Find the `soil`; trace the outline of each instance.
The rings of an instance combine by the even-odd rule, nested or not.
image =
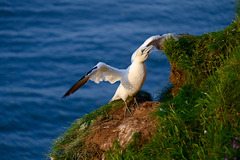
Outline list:
[[[112,118],[104,121],[101,119],[96,120],[92,129],[93,130],[92,134],[88,135],[85,142],[86,146],[90,146],[96,148],[100,150],[99,153],[110,149],[113,147],[113,142],[117,139],[122,148],[126,148],[127,144],[129,143],[131,139],[133,134],[137,132],[140,133],[142,143],[147,142],[151,136],[152,136],[155,131],[156,126],[156,122],[152,118],[151,114],[157,107],[161,103],[154,101],[150,102],[145,102],[141,105],[140,106],[135,108],[132,116],[128,115],[127,117],[124,117],[125,108],[124,106],[119,109],[113,113],[112,114]]]
[[[173,63],[170,62],[171,67],[171,71],[169,79],[169,82],[172,83],[174,87],[172,89],[172,94],[173,96],[177,94],[180,90],[181,87],[186,83],[186,79],[187,75],[184,71],[179,69],[176,65],[177,64]]]

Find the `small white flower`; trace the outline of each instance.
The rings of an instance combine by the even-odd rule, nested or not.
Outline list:
[[[161,107],[160,110],[160,111],[165,112]]]

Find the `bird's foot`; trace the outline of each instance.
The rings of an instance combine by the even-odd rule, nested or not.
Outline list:
[[[134,97],[134,101],[137,107],[139,107],[139,105],[136,99],[136,97]]]
[[[132,115],[133,115],[131,111],[128,107],[126,107],[124,117],[126,118],[127,109],[128,111],[132,117]]]
[[[127,111],[127,109],[131,116],[133,115],[129,107],[128,107],[126,102],[124,101],[126,109],[125,107],[125,111],[124,116],[126,119],[126,115]]]

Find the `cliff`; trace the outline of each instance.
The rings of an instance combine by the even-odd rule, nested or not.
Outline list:
[[[76,120],[69,129],[54,142],[53,147],[49,156],[54,159],[146,159],[229,159],[240,158],[240,151],[239,147],[240,143],[240,72],[240,29],[239,12],[232,24],[221,31],[208,33],[201,36],[194,37],[190,36],[183,36],[177,41],[173,39],[169,39],[165,41],[163,51],[168,57],[172,68],[171,71],[170,81],[174,86],[167,86],[165,90],[159,95],[159,102],[151,102],[148,94],[144,92],[140,92],[138,96],[138,101],[142,101],[138,108],[132,108],[134,112],[133,116],[124,117],[124,106],[122,101],[113,102],[104,106],[80,119]],[[131,98],[127,103],[132,103]]]

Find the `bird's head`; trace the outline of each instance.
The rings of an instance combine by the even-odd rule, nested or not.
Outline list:
[[[148,59],[150,51],[153,47],[153,45],[151,45],[147,47],[143,47],[138,50],[135,59],[134,57],[134,61],[144,62]]]

